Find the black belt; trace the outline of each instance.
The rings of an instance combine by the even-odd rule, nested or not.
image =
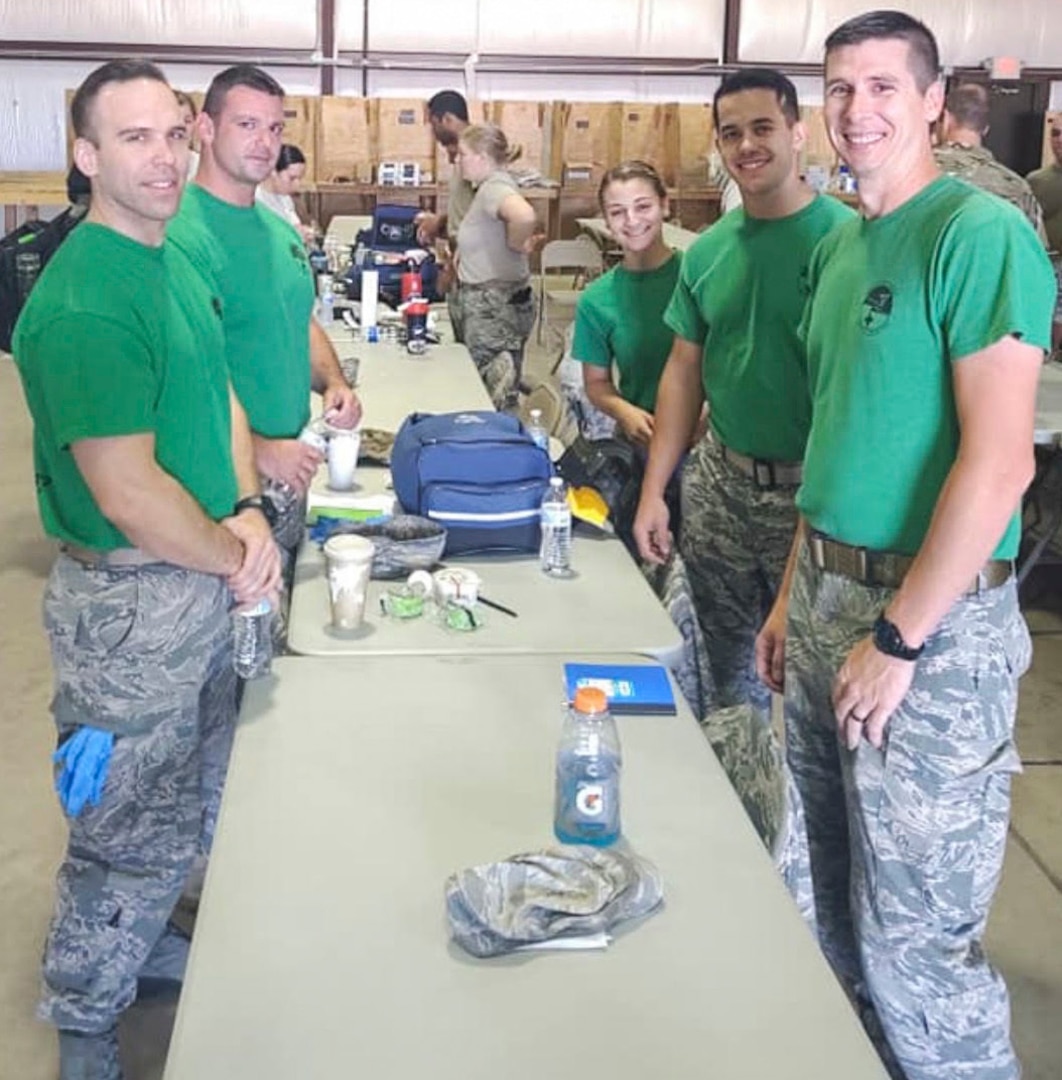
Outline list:
[[[838,574],[868,586],[887,588],[899,588],[915,557],[895,553],[876,551],[843,543],[818,532],[811,532],[808,537],[808,547],[813,562],[818,570]],[[1009,560],[988,560],[981,569],[972,583],[963,591],[963,595],[973,595],[1002,585],[1012,577],[1014,572],[1013,562]]]
[[[720,443],[723,458],[752,480],[755,485],[762,489],[771,489],[779,487],[798,487],[802,481],[802,463],[773,461],[758,459],[740,453]]]

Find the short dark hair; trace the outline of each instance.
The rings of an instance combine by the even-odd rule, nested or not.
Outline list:
[[[274,97],[283,98],[285,93],[279,82],[263,70],[253,65],[241,64],[226,69],[214,77],[207,91],[201,110],[215,120],[224,107],[226,97],[229,91],[238,86],[243,86]]]
[[[724,97],[750,89],[764,89],[774,92],[781,110],[786,119],[792,125],[800,120],[797,92],[793,82],[779,71],[769,68],[746,68],[725,75],[715,93],[713,100],[713,123],[717,129],[719,124],[718,103]]]
[[[906,41],[909,47],[909,66],[919,89],[923,93],[940,78],[941,70],[938,46],[934,35],[924,23],[903,12],[892,10],[877,10],[860,15],[846,21],[830,33],[825,42],[826,57],[833,51],[842,47],[862,44],[868,40],[895,39]]]
[[[468,122],[469,116],[467,102],[463,95],[454,90],[443,90],[432,96],[427,103],[429,115],[433,117],[441,117],[448,113],[452,114],[461,121]]]
[[[982,135],[987,131],[989,125],[990,99],[987,90],[981,85],[974,83],[965,83],[955,87],[947,94],[945,108],[955,119],[959,126]]]
[[[71,104],[71,121],[76,136],[93,141],[95,137],[91,115],[96,98],[104,86],[113,83],[123,83],[142,79],[153,80],[169,86],[167,78],[158,66],[146,60],[134,58],[109,61],[89,74],[75,92]]]
[[[282,171],[293,165],[306,163],[306,159],[304,154],[299,147],[293,144],[282,144],[278,156],[275,169],[278,172]]]
[[[606,192],[613,182],[625,182],[633,180],[641,180],[650,185],[661,201],[667,198],[667,188],[658,171],[650,164],[642,160],[632,159],[623,162],[609,169],[604,175],[598,189],[598,201],[603,211]]]

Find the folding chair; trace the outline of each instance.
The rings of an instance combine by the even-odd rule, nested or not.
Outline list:
[[[540,253],[539,290],[539,312],[538,343],[543,344],[545,331],[550,320],[550,313],[556,309],[567,311],[570,318],[574,313],[580,290],[588,280],[601,273],[603,266],[602,254],[592,240],[584,236],[573,240],[559,240],[547,242]],[[554,271],[554,279],[562,274],[571,276],[571,286],[558,288],[547,287],[547,275]]]

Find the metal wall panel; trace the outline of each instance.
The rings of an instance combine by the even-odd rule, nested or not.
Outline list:
[[[480,0],[478,49],[481,53],[574,56],[719,59],[722,55],[725,0],[579,0],[538,0],[524,17],[514,17],[513,5],[507,0]]]
[[[1059,0],[934,0],[890,0],[888,7],[905,11],[925,22],[936,35],[945,66],[977,66],[989,55],[1017,55],[1027,66],[1062,67],[1062,36],[1059,32]],[[743,0],[739,40],[739,58],[744,62],[815,63],[822,61],[824,37],[842,22],[875,6],[864,0]]]
[[[0,171],[62,170],[66,168],[66,91],[77,87],[87,74],[99,66],[97,61],[0,60]],[[191,91],[206,89],[219,66],[196,64],[166,64],[163,68],[173,86]],[[314,68],[281,68],[264,66],[290,94],[311,95],[319,93],[319,72]]]
[[[378,51],[470,53],[476,51],[480,1],[476,0],[446,0],[445,7],[441,9],[438,0],[368,0],[369,18],[367,48]],[[514,10],[509,6],[509,13],[511,18]],[[483,0],[484,4],[498,1]],[[350,0],[341,0],[345,5]]]
[[[317,41],[317,0],[154,0],[48,0],[39,3],[28,0],[0,0],[0,26],[5,40],[16,41],[143,43],[202,46],[235,46],[313,50]]]
[[[363,29],[365,4],[369,0],[335,0],[335,36],[336,48],[341,51],[357,51],[362,48],[364,35]]]

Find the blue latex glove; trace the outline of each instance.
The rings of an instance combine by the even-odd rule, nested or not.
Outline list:
[[[60,746],[52,756],[53,761],[61,766],[55,777],[55,788],[65,811],[70,817],[77,817],[86,804],[98,805],[109,770],[114,740],[114,733],[87,726],[83,726]]]

